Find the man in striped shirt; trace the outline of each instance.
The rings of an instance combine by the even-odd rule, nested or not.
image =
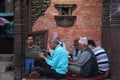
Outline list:
[[[91,48],[95,55],[97,60],[98,67],[98,71],[101,75],[101,73],[105,73],[105,72],[109,71],[109,60],[107,54],[103,48],[99,46],[96,46],[95,42],[93,41],[95,40],[88,40],[88,44],[90,48]]]

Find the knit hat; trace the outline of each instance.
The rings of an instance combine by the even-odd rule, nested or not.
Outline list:
[[[88,41],[87,37],[80,37],[79,41],[77,42],[80,44],[82,44],[86,46],[88,45]]]

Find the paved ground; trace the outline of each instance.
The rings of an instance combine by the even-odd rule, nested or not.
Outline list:
[[[12,55],[10,54],[11,55],[7,54],[0,54],[0,80],[14,80],[14,71],[6,71],[6,68],[13,64],[13,63],[9,61]]]
[[[14,80],[14,72],[3,72],[1,73],[0,74],[0,80]]]

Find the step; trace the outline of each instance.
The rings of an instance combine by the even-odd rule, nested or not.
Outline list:
[[[11,65],[13,65],[13,63],[11,62],[0,62],[0,73],[3,72],[5,72],[6,68],[7,67]]]
[[[7,61],[7,62],[11,61],[12,57],[13,59],[14,54],[0,54],[0,61],[2,62],[3,61]]]
[[[1,72],[0,75],[0,80],[14,80],[14,72]]]

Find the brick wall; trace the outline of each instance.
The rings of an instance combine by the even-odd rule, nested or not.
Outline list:
[[[80,37],[81,36],[86,36],[90,39],[94,39],[97,43],[99,46],[101,43],[101,27],[102,19],[101,21],[102,15],[102,5],[101,1],[103,0],[52,0],[50,7],[46,11],[44,16],[38,18],[36,22],[34,24],[32,31],[49,30],[48,41],[51,36],[53,31],[54,32],[58,32],[58,34],[60,37],[61,38],[65,41],[68,51],[72,52],[73,50],[73,40]],[[73,15],[77,16],[77,18],[73,26],[65,28],[66,27],[61,27],[57,26],[55,21],[54,18],[55,15],[58,15],[58,11],[55,9],[54,4],[76,4],[77,6],[77,8],[72,12],[72,16]]]

